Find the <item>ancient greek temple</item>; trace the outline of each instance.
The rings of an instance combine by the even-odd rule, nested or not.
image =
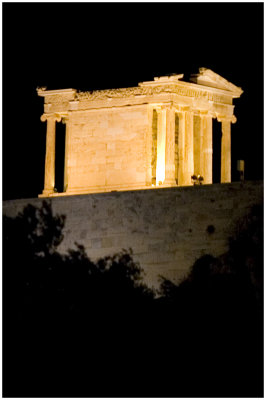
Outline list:
[[[75,89],[49,90],[42,88],[37,89],[38,95],[44,97],[44,113],[40,120],[47,123],[44,188],[40,197],[57,196],[124,190],[151,189],[158,187],[171,187],[193,185],[193,176],[199,178],[203,184],[211,184],[213,180],[213,120],[219,121],[221,126],[220,183],[231,182],[231,123],[235,123],[233,99],[241,97],[242,89],[229,82],[209,69],[200,68],[199,73],[191,76],[189,82],[185,82],[182,75],[176,75],[157,77],[152,81],[139,83],[137,87],[86,92],[80,92]],[[55,188],[56,129],[62,122],[65,126],[64,176],[63,191],[57,192]]]

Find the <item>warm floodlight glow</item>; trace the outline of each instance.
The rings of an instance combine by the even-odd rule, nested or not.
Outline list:
[[[162,165],[157,165],[156,174],[156,185],[162,184],[164,182],[165,178],[165,165],[161,164]]]

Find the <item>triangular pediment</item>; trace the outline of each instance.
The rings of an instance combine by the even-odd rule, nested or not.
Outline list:
[[[198,74],[192,75],[191,74],[190,80],[194,83],[204,86],[206,86],[224,90],[230,92],[231,92],[232,96],[235,97],[240,97],[240,95],[244,92],[241,88],[236,86],[219,75],[211,70],[206,68],[200,68]]]

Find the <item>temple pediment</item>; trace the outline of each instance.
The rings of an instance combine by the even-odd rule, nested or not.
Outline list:
[[[240,97],[243,92],[243,90],[225,79],[218,74],[209,69],[205,68],[200,68],[198,74],[193,74],[190,78],[191,82],[204,86],[212,87],[230,92],[232,95],[232,97]]]

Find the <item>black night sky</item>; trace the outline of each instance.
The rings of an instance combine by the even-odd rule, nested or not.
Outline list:
[[[235,100],[235,114],[238,120],[232,127],[232,178],[237,181],[236,159],[245,159],[245,176],[246,180],[263,179],[263,3],[4,3],[3,8],[3,199],[10,199],[36,197],[43,190],[46,125],[39,120],[43,110],[43,99],[37,97],[36,86],[45,86],[49,89],[74,88],[81,90],[91,90],[135,86],[140,82],[172,73],[197,73],[199,67],[208,67],[244,90],[242,97]]]

